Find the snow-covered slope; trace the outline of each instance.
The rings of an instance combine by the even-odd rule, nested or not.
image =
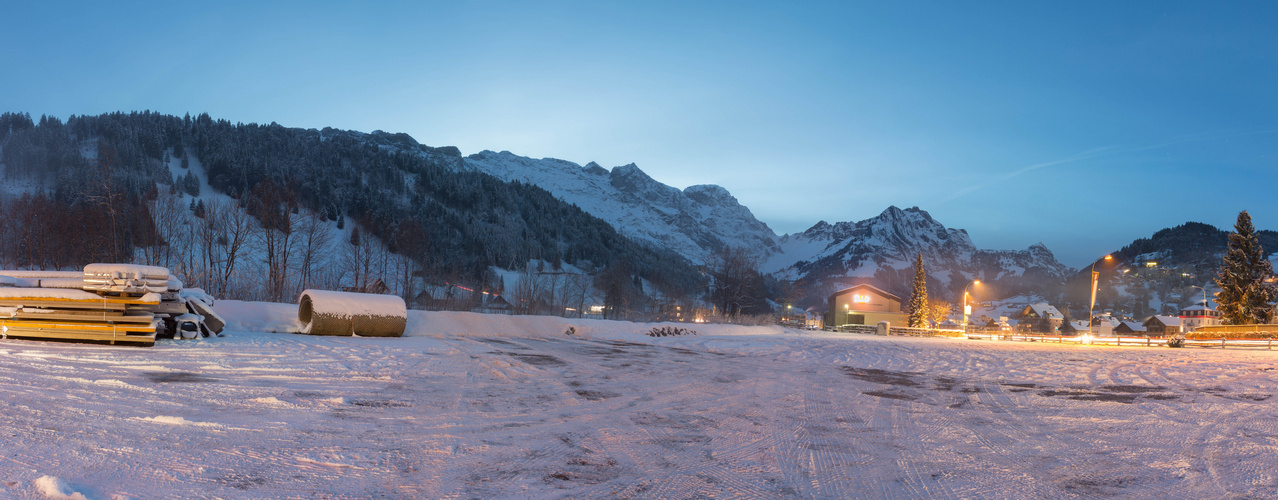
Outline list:
[[[877,336],[728,325],[679,325],[411,310],[403,338],[332,337],[261,333],[272,325],[296,322],[297,305],[219,301],[215,309],[228,320],[227,337],[158,343],[150,348],[0,340],[0,396],[5,460],[0,461],[0,498],[865,498],[1272,498],[1274,446],[1278,352],[1262,350],[1178,349]],[[651,338],[643,333],[659,326],[695,327],[699,335]]]
[[[706,263],[715,250],[726,245],[751,248],[766,258],[777,251],[775,233],[721,186],[699,185],[680,190],[656,181],[633,164],[606,169],[593,162],[584,166],[558,159],[533,159],[506,152],[484,151],[464,158],[464,167],[486,173],[508,181],[518,181],[536,185],[606,221],[627,237],[650,242],[677,252],[695,263]]]
[[[1049,250],[1040,243],[1020,251],[997,251],[977,249],[965,230],[948,228],[917,207],[902,209],[892,206],[876,217],[856,222],[818,223],[804,232],[786,235],[779,239],[780,251],[767,260],[764,271],[784,274],[818,286],[824,293],[849,283],[857,278],[879,277],[884,282],[884,272],[910,269],[917,254],[922,253],[930,277],[947,285],[956,280],[964,281],[974,279],[1009,282],[1015,278],[1062,280],[1071,270],[1057,261]]]

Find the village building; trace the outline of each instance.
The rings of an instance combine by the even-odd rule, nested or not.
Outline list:
[[[1200,301],[1194,305],[1181,309],[1179,313],[1183,332],[1191,332],[1203,326],[1208,326],[1217,325],[1221,323],[1220,311],[1210,308],[1209,303],[1205,303]]]
[[[1061,324],[1064,320],[1064,316],[1055,307],[1045,303],[1037,303],[1025,306],[1019,313],[1014,316],[1017,321],[1018,328],[1024,331],[1032,330],[1039,326],[1044,319],[1050,323],[1050,330],[1055,331]]]
[[[902,301],[900,297],[867,284],[860,284],[836,292],[828,298],[827,326],[836,328],[847,325],[876,325],[881,321],[886,321],[893,326],[907,326],[908,315],[901,310]]]
[[[1093,335],[1106,336],[1113,335],[1116,328],[1121,324],[1120,320],[1108,314],[1094,316],[1091,323],[1091,332]]]
[[[1155,315],[1146,320],[1143,325],[1146,329],[1147,334],[1153,336],[1163,336],[1174,335],[1181,332],[1181,321],[1179,317],[1171,316]]]
[[[1112,330],[1114,335],[1146,335],[1147,331],[1146,327],[1142,324],[1134,321],[1124,321]]]

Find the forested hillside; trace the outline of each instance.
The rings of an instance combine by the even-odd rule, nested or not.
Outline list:
[[[235,124],[204,115],[180,117],[144,112],[71,117],[66,121],[14,113],[0,114],[0,158],[7,186],[27,186],[4,203],[0,261],[7,267],[73,268],[94,261],[161,260],[198,286],[234,290],[225,252],[236,243],[233,223],[222,224],[208,239],[221,256],[185,255],[209,251],[191,243],[175,256],[175,232],[161,221],[162,200],[176,192],[199,198],[200,181],[193,172],[175,176],[167,163],[196,161],[206,169],[207,183],[234,200],[233,207],[188,206],[193,224],[210,219],[209,210],[251,214],[262,234],[252,240],[266,260],[279,260],[277,246],[299,244],[290,239],[301,232],[306,213],[344,228],[354,222],[384,243],[384,249],[412,264],[399,272],[433,281],[460,281],[495,287],[489,265],[516,270],[532,259],[568,263],[594,272],[621,265],[672,295],[686,295],[698,289],[700,276],[681,256],[621,237],[611,226],[535,186],[500,180],[487,174],[456,169],[462,157],[457,149],[424,147],[405,134],[287,128],[279,125]],[[282,273],[295,272],[300,254],[284,254]],[[288,296],[282,283],[271,295]]]

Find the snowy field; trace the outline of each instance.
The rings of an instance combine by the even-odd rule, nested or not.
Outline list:
[[[165,341],[152,349],[0,340],[0,497],[175,498],[614,498],[1060,498],[1114,496],[1160,498],[1278,497],[1278,412],[1275,407],[1277,352],[1124,348],[830,334],[789,330],[697,325],[699,336],[653,338],[642,335],[652,324],[413,312],[406,338],[340,338],[243,331],[252,324],[287,330],[293,306],[222,302],[218,309],[235,321],[229,337],[195,341]]]

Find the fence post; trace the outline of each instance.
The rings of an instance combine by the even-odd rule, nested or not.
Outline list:
[[[1222,349],[1225,349],[1226,347],[1226,338],[1222,337]]]

